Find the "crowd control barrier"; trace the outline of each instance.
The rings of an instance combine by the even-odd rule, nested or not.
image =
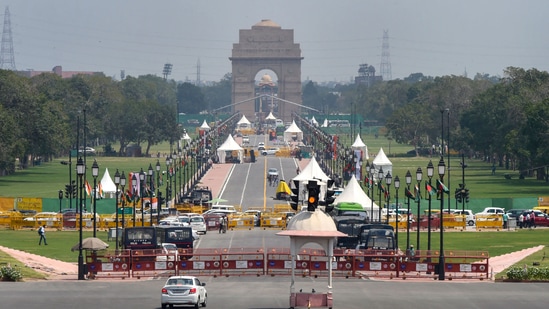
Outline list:
[[[166,253],[161,250],[126,250],[99,252],[86,252],[86,263],[90,274],[97,278],[109,278],[120,277],[125,278],[158,277],[176,275],[217,276],[288,276],[292,274],[305,277],[328,277],[330,268],[334,277],[351,277],[408,278],[423,278],[427,277],[438,278],[439,267],[444,267],[445,279],[478,279],[483,280],[489,278],[489,257],[486,251],[458,251],[444,250],[445,263],[441,266],[439,262],[440,254],[439,250],[418,250],[412,257],[389,250],[372,250],[334,249],[334,257],[328,257],[323,249],[302,248],[293,261],[289,248],[268,248],[264,251],[260,248],[212,248],[210,249],[181,249],[176,253]]]
[[[495,229],[499,231],[499,230],[503,229],[503,222],[502,215],[492,214],[482,215],[484,214],[476,214],[476,229],[478,230],[489,229]]]

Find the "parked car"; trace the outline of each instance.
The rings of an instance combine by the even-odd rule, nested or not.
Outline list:
[[[468,226],[474,226],[475,224],[475,216],[471,210],[466,209],[464,210],[455,210],[453,213],[456,215],[463,215],[465,216],[465,220]]]
[[[196,309],[201,305],[202,307],[206,307],[208,294],[204,284],[199,279],[193,276],[173,276],[168,278],[161,291],[161,307],[164,309],[169,305],[171,309],[175,305],[193,305]]]
[[[191,216],[189,222],[190,222],[190,226],[198,233],[201,233],[206,234],[207,232],[207,228],[205,220],[202,216]]]
[[[275,168],[269,168],[268,171],[268,176],[273,176],[278,177],[279,173],[277,169]]]
[[[518,222],[518,216],[519,218],[520,214],[526,211],[525,209],[509,209],[511,210],[507,211],[508,218],[513,218],[517,220]]]
[[[496,207],[487,207],[481,212],[477,214],[481,214],[486,215],[494,214],[498,214],[503,215],[505,212],[504,208]]]
[[[247,210],[243,213],[246,215],[254,215],[254,226],[260,226],[261,212],[262,214],[261,210]]]
[[[96,150],[94,148],[90,147],[86,147],[84,148],[80,147],[78,152],[80,153],[84,153],[88,155],[94,155],[96,154]]]

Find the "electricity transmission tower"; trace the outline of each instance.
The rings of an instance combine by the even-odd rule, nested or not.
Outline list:
[[[12,70],[15,71],[16,69],[14,55],[13,42],[10,17],[9,7],[6,7],[4,17],[4,22],[2,36],[0,55],[0,69]]]
[[[387,81],[392,79],[391,65],[389,57],[389,41],[388,30],[384,30],[382,45],[382,54],[380,68],[380,72],[383,79],[383,80]]]

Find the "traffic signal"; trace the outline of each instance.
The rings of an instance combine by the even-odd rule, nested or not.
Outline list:
[[[462,202],[462,193],[460,188],[456,188],[455,191],[455,197],[457,202],[460,203]]]
[[[327,186],[325,198],[325,211],[326,213],[330,213],[333,209],[334,208],[333,204],[335,200],[335,190],[332,190],[332,187],[334,182],[335,181],[330,179],[327,183]]]
[[[162,209],[162,205],[164,204],[165,200],[166,199],[162,197],[162,193],[160,190],[158,193],[157,199],[158,197],[158,204],[157,209]]]
[[[469,189],[465,189],[465,196],[464,198],[466,203],[470,202],[469,201]]]
[[[72,193],[71,195],[72,191],[72,186],[67,184],[66,186],[65,184],[65,198],[69,199],[70,197],[71,199]]]
[[[291,188],[292,193],[290,197],[291,199],[290,204],[291,208],[295,211],[298,211],[299,197],[299,181],[295,180],[294,181],[294,187],[296,188]]]
[[[72,184],[71,188],[72,198],[77,198],[77,188],[76,184]]]
[[[307,185],[308,195],[308,203],[307,210],[313,212],[315,211],[318,205],[319,201],[320,187],[317,183],[316,181],[312,181],[310,180]]]

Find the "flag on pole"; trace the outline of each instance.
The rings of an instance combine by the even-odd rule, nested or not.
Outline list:
[[[100,197],[102,198],[103,196],[103,190],[101,182],[101,180],[98,185],[98,192]]]
[[[419,186],[416,184],[414,188],[415,201],[418,202],[419,202],[421,198],[420,193]]]
[[[91,186],[87,180],[85,182],[85,188],[87,195],[89,195],[90,197],[92,190]]]
[[[438,190],[443,192],[445,193],[449,193],[449,189],[439,180],[437,178],[437,184]]]
[[[414,199],[415,201],[415,197],[413,193],[412,195],[412,193],[407,187],[405,190],[405,196],[411,199]]]
[[[437,190],[428,183],[426,182],[425,184],[425,188],[427,192],[430,196],[432,196],[437,193]]]

